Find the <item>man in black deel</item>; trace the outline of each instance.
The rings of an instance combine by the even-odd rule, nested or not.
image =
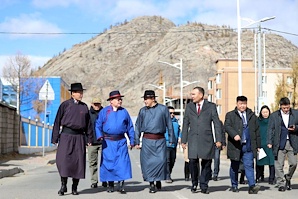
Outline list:
[[[78,195],[77,188],[80,179],[85,179],[86,161],[86,141],[85,136],[87,135],[88,146],[90,146],[93,140],[93,130],[92,125],[90,119],[89,110],[87,105],[81,101],[83,96],[83,88],[81,83],[73,83],[70,90],[71,94],[71,99],[64,101],[60,106],[57,113],[54,124],[52,136],[52,144],[58,144],[56,158],[56,162],[59,173],[61,177],[61,189],[57,192],[61,197],[67,190],[67,178],[71,177],[73,181],[72,188],[72,195]]]

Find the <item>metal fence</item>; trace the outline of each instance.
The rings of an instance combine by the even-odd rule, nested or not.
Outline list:
[[[52,132],[53,126],[48,123],[44,125],[44,123],[37,120],[32,120],[29,118],[21,118],[21,128],[22,126],[21,133],[22,133],[21,140],[21,146],[34,147],[40,147],[44,146],[47,147],[52,146],[51,141]]]

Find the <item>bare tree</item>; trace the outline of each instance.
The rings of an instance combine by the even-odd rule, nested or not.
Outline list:
[[[21,86],[24,78],[28,78],[30,74],[31,70],[31,62],[27,56],[20,54],[22,53],[18,53],[14,56],[9,57],[3,68],[3,72],[2,70],[3,75],[9,83],[11,83],[13,89],[17,94],[17,109],[19,114],[20,109],[21,95],[22,97],[24,93],[25,95],[26,89]]]
[[[278,83],[276,84],[275,97],[275,103],[271,105],[271,111],[273,112],[279,109],[279,102],[281,98],[286,96],[286,91],[287,91],[283,76],[282,75],[280,79],[279,77]]]
[[[298,69],[298,57],[294,57],[294,58],[291,64],[292,70],[291,76],[292,78],[292,86],[293,92],[291,93],[293,93],[292,97],[291,101],[292,99],[292,107],[295,108],[296,108],[297,95],[296,91],[297,87]]]
[[[2,74],[8,82],[11,83],[13,89],[17,94],[17,110],[19,114],[21,105],[30,105],[26,111],[31,109],[35,109],[37,113],[42,112],[42,108],[37,104],[42,103],[35,99],[38,99],[38,95],[40,87],[40,81],[33,80],[32,75],[34,71],[31,67],[31,62],[28,56],[24,55],[20,53],[18,53],[14,56],[9,57],[3,68]]]

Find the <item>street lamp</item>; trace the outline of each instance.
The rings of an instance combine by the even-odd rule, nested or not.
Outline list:
[[[241,24],[240,11],[240,7],[239,0],[237,0],[237,22],[238,38],[238,95],[241,96],[242,94],[242,71],[241,54]]]
[[[152,86],[161,90],[163,90],[163,103],[165,106],[166,102],[166,91],[165,82],[162,82],[164,83],[160,86],[155,85],[151,84],[147,84],[151,86]]]
[[[246,26],[245,27],[258,23],[258,59],[258,94],[257,107],[257,111],[258,113],[260,109],[260,105],[263,98],[263,94],[262,79],[262,60],[261,43],[261,23],[270,20],[275,19],[275,16],[271,16],[273,17],[266,17],[261,19],[257,21],[251,20],[253,19],[246,18],[242,18],[242,19],[247,21],[251,23]]]
[[[182,127],[183,121],[183,75],[182,77],[183,73],[182,59],[181,58],[179,63],[171,64],[167,62],[159,61],[157,62],[169,65],[176,68],[180,70],[180,122]]]
[[[191,82],[187,81],[183,81],[183,87],[185,87],[192,84],[199,83],[201,81],[195,81]]]

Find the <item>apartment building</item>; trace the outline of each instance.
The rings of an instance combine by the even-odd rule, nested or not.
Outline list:
[[[258,99],[258,84],[257,80],[258,71],[255,67],[252,59],[242,59],[242,94],[248,98],[248,107],[257,112],[262,105],[267,105],[271,108],[275,102],[275,92],[278,81],[284,81],[284,83],[290,85],[292,82],[291,74],[292,70],[291,68],[268,68],[262,71],[262,97]],[[236,105],[236,98],[238,95],[238,59],[218,59],[215,64],[216,64],[216,77],[210,77],[208,81],[208,100],[213,102],[217,104],[218,113],[221,120],[224,121],[225,117],[225,114],[229,111],[234,109]],[[293,90],[292,92],[290,88],[287,94],[291,100]]]

